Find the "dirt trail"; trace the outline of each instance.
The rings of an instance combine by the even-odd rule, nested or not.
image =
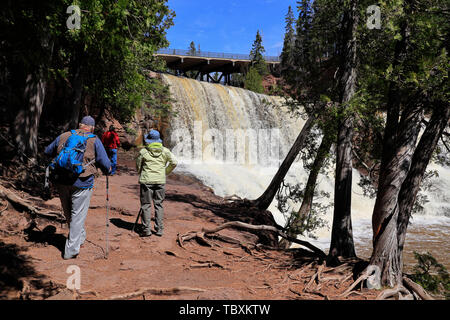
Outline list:
[[[139,200],[138,177],[133,168],[133,160],[121,152],[119,160],[118,174],[109,178],[110,196],[109,257],[104,259],[106,225],[106,178],[102,176],[96,179],[95,187],[86,223],[87,240],[83,246],[77,259],[63,260],[61,255],[68,229],[65,225],[37,218],[37,228],[25,231],[30,221],[24,215],[11,207],[0,215],[0,251],[2,274],[0,278],[0,299],[40,299],[52,296],[56,299],[71,299],[75,296],[63,288],[70,274],[66,272],[69,266],[77,265],[81,272],[81,299],[104,299],[122,295],[149,288],[159,289],[188,288],[201,290],[182,290],[160,291],[150,290],[131,299],[294,299],[334,299],[353,282],[348,276],[345,282],[336,281],[320,282],[324,278],[309,282],[317,270],[310,264],[313,260],[302,249],[279,251],[260,249],[249,250],[238,245],[211,239],[212,247],[203,246],[194,240],[185,243],[183,248],[177,244],[177,235],[205,227],[211,228],[227,221],[208,209],[209,204],[221,204],[223,199],[214,195],[211,190],[194,179],[176,173],[169,176],[166,187],[165,214],[165,234],[161,237],[141,238],[131,230],[139,210]],[[258,238],[255,234],[233,229],[226,229],[219,232],[249,244],[256,244]],[[374,299],[378,292],[366,291],[361,294],[352,294],[346,299]],[[60,199],[56,197],[44,203],[47,207],[60,211]],[[309,290],[304,290],[309,283]]]

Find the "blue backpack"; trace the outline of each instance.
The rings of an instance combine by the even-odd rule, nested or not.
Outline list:
[[[63,169],[71,176],[77,176],[83,172],[85,168],[83,165],[83,161],[84,155],[86,148],[88,138],[93,138],[97,137],[93,134],[83,135],[79,135],[75,130],[71,130],[72,135],[66,141],[63,148],[54,160],[50,165],[50,169]],[[86,166],[95,161],[95,159],[86,165]]]

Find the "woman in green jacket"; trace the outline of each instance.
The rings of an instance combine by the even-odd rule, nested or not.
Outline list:
[[[151,206],[153,201],[155,213],[155,234],[162,237],[164,228],[163,221],[164,212],[162,203],[165,197],[165,190],[166,176],[170,174],[176,166],[177,162],[174,156],[169,149],[163,146],[160,137],[160,133],[156,130],[151,130],[144,139],[146,146],[140,150],[139,155],[136,160],[136,166],[139,174],[140,192],[140,197],[142,216],[143,229],[141,233],[141,237],[148,237],[152,235],[151,226]]]

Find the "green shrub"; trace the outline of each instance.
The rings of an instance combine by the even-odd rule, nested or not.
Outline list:
[[[414,273],[411,277],[411,279],[419,284],[426,290],[432,293],[445,296],[446,299],[450,299],[450,279],[449,274],[445,267],[441,264],[428,252],[421,254],[415,251],[414,250],[414,255],[418,262],[414,267]]]

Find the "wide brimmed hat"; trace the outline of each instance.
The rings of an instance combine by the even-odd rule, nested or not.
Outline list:
[[[162,143],[162,141],[160,138],[160,133],[156,130],[152,130],[146,135],[148,136],[145,136],[144,140],[146,144],[149,144],[157,142],[158,143]]]

